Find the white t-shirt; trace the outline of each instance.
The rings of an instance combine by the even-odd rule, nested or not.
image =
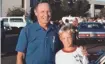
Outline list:
[[[78,48],[74,51],[69,53],[67,52],[63,52],[65,51],[61,50],[56,53],[55,62],[57,64],[88,64],[88,60],[86,56],[83,55],[81,47],[76,47]]]

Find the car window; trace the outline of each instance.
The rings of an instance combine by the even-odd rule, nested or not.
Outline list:
[[[93,23],[92,28],[97,29],[101,29],[103,27],[99,24],[94,24]]]
[[[21,18],[12,18],[11,17],[10,22],[23,22],[23,19]]]
[[[84,23],[85,24],[81,23],[83,24],[80,24],[80,28],[85,29],[87,28],[87,24]]]
[[[80,28],[85,29],[102,29],[103,27],[101,24],[97,23],[83,23],[85,24],[81,24]]]
[[[8,22],[8,20],[9,19],[5,18],[4,17],[3,22]]]
[[[8,25],[8,18],[3,18],[2,22],[3,20],[3,25],[6,26]]]

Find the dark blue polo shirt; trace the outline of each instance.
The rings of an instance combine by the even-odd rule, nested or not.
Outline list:
[[[25,56],[25,60],[26,64],[54,64],[54,62],[55,52],[59,50],[60,48],[59,42],[60,43],[57,32],[56,28],[54,28],[54,26],[50,24],[48,27],[48,30],[44,30],[37,22],[34,23],[29,25],[22,29],[22,30],[19,36],[18,42],[16,47],[16,51],[24,52],[26,54]]]

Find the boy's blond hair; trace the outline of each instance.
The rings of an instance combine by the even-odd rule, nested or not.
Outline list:
[[[59,37],[63,32],[67,31],[70,31],[71,34],[75,32],[74,31],[72,27],[72,25],[68,24],[70,25],[64,25],[60,28],[59,33],[58,31]]]

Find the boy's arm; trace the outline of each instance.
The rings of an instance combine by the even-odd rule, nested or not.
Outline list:
[[[24,60],[24,53],[22,52],[18,52],[17,55],[17,59],[16,64],[23,64]]]

